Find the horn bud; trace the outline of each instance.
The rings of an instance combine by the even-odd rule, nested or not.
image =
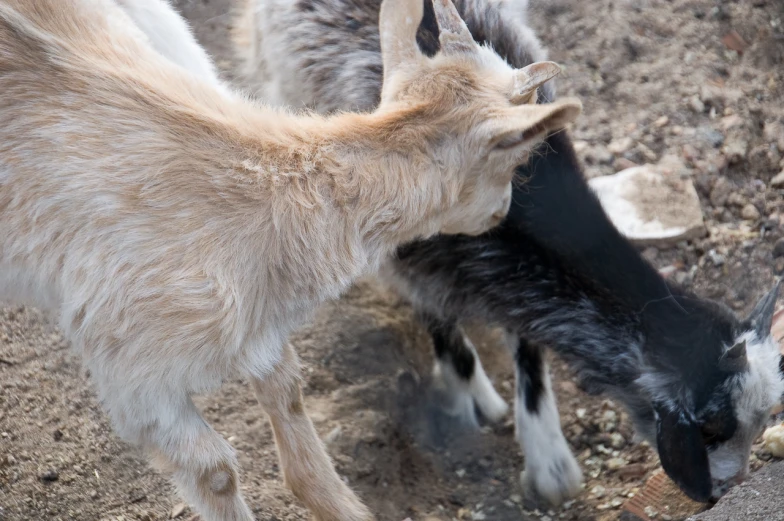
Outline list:
[[[472,52],[476,51],[477,46],[467,26],[461,17],[452,1],[453,0],[433,0],[433,6],[437,24],[440,32],[439,37],[442,52],[448,54]]]
[[[517,104],[530,103],[537,88],[558,75],[562,70],[560,66],[554,62],[548,61],[536,62],[516,71],[511,102]]]

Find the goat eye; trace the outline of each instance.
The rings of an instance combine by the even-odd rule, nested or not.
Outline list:
[[[712,444],[718,442],[719,433],[717,429],[710,425],[706,424],[701,427],[701,433],[703,440],[706,444]]]
[[[729,438],[725,434],[724,426],[720,422],[712,421],[704,423],[701,427],[701,433],[703,441],[706,445],[714,445],[725,441]]]

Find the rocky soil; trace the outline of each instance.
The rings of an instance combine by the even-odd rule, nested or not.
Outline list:
[[[644,247],[644,255],[666,274],[704,296],[721,300],[743,314],[784,270],[784,5],[777,0],[532,0],[531,21],[551,50],[551,58],[565,65],[558,92],[581,97],[586,111],[572,132],[590,177],[603,176],[640,164],[665,165],[696,185],[708,235],[666,247]],[[307,406],[341,473],[384,521],[421,520],[433,515],[438,520],[617,520],[624,504],[659,466],[654,452],[636,443],[626,414],[611,400],[584,396],[576,387],[567,368],[557,359],[552,362],[564,429],[588,479],[582,496],[556,511],[538,511],[524,500],[517,481],[524,462],[514,438],[512,419],[471,433],[438,414],[428,399],[430,344],[422,328],[413,321],[410,308],[369,279],[360,282],[339,301],[324,306],[312,324],[302,330],[293,340],[307,367]],[[34,309],[10,304],[0,310],[0,520],[188,520],[192,515],[162,476],[149,469],[140,454],[113,436],[83,369],[47,316]],[[308,520],[307,513],[281,483],[272,434],[250,390],[242,381],[233,381],[216,394],[197,398],[204,415],[236,448],[242,468],[244,494],[259,519],[277,521]],[[199,37],[226,71],[231,67],[227,32],[231,0],[178,0],[174,2],[193,23]],[[477,328],[473,333],[487,369],[502,394],[511,401],[513,384],[509,358],[492,332]],[[758,443],[751,468],[763,467],[773,457]],[[657,513],[657,519],[679,518],[675,503]],[[754,501],[753,495],[745,494],[746,506]]]

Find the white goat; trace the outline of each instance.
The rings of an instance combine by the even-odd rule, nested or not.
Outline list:
[[[272,424],[286,482],[319,520],[368,520],[373,516],[337,475],[302,405],[297,357],[285,340],[319,303],[340,294],[358,275],[374,267],[400,243],[442,232],[480,233],[498,222],[508,211],[512,170],[543,135],[568,123],[579,113],[579,103],[568,100],[544,107],[509,103],[537,88],[535,69],[515,71],[489,50],[476,46],[449,0],[435,1],[443,51],[430,60],[414,44],[423,4],[416,0],[385,0],[380,15],[385,80],[382,104],[371,114],[342,114],[330,118],[294,115],[248,103],[220,83],[206,55],[198,56],[193,38],[167,47],[166,33],[131,18],[151,21],[142,2],[103,0],[0,0],[0,285],[0,296],[60,309],[60,326],[83,357],[119,435],[142,446],[168,472],[205,521],[247,521],[253,518],[240,494],[233,448],[201,418],[189,394],[214,390],[226,377],[248,376]],[[186,25],[171,11],[174,33],[188,33]],[[168,4],[145,0],[147,8],[167,10]]]

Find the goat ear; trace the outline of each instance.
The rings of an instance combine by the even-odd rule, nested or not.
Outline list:
[[[547,61],[545,62],[536,62],[516,71],[515,72],[513,91],[510,101],[515,104],[529,103],[537,88],[556,76],[561,73],[561,67],[553,62]]]
[[[415,61],[422,54],[416,42],[416,33],[422,20],[424,7],[422,0],[383,0],[381,5],[379,19],[380,43],[385,80],[396,69],[403,64]]]
[[[739,372],[745,370],[748,365],[748,360],[746,354],[746,340],[742,340],[726,351],[721,357],[719,361],[719,368],[724,371],[731,372]]]
[[[662,466],[668,476],[692,499],[699,502],[706,502],[711,498],[712,490],[712,482],[707,452],[704,444],[699,426],[688,418],[683,411],[672,411],[665,407],[656,407],[657,419],[657,448]]]
[[[476,52],[477,46],[467,26],[461,17],[452,1],[453,0],[432,0],[436,19],[440,31],[439,40],[442,52],[449,54],[460,52]]]
[[[523,144],[529,144],[544,137],[548,134],[562,129],[577,118],[583,107],[577,99],[565,98],[554,103],[521,105],[510,109],[506,117],[493,131],[491,138],[491,146],[500,149],[512,149]]]
[[[771,331],[775,307],[781,282],[777,281],[773,289],[761,298],[755,306],[746,321],[748,326],[755,331],[758,338],[762,339],[766,338],[770,335]]]

